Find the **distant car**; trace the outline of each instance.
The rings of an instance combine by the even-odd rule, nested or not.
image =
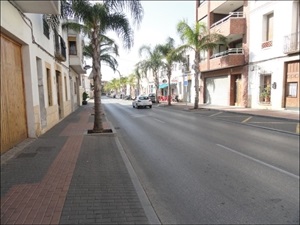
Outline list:
[[[157,102],[156,101],[155,93],[151,93],[147,96],[150,98],[152,102],[153,103]]]
[[[141,95],[137,97],[132,103],[133,108],[137,108],[137,109],[141,107],[145,108],[147,107],[152,108],[152,103],[151,99],[147,96],[143,95]]]

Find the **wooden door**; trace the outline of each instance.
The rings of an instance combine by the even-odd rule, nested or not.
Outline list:
[[[28,137],[27,128],[27,121],[25,104],[24,85],[22,69],[21,45],[17,43],[5,36],[1,34],[1,104],[0,116],[1,118],[1,134],[0,132],[1,140],[1,154],[13,147]]]
[[[295,61],[297,62],[290,62],[286,64],[286,75],[285,102],[285,106],[286,108],[299,110],[299,103],[300,99],[299,97],[300,93],[299,86],[299,61]]]

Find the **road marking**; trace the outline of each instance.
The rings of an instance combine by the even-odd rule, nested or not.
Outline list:
[[[242,121],[242,123],[246,123],[248,121],[253,117],[251,116],[246,119]]]
[[[232,152],[249,159],[261,164],[278,171],[282,173],[286,174],[294,178],[299,179],[299,176],[284,170],[269,164],[259,160],[252,157],[239,152],[225,146],[218,144],[216,145]]]
[[[257,124],[262,124],[260,123],[265,124],[294,124],[294,122],[252,122],[250,123]]]
[[[161,123],[166,123],[164,121],[154,118],[153,119]]]
[[[147,117],[145,116],[147,115],[136,114],[132,114],[131,116],[135,118]]]
[[[212,117],[216,115],[222,114],[224,112],[220,112],[213,114],[208,117]]]

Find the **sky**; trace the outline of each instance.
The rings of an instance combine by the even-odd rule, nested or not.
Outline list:
[[[153,47],[157,44],[164,44],[169,36],[175,39],[175,45],[180,45],[181,41],[175,27],[179,21],[185,19],[191,27],[195,24],[195,0],[177,1],[170,1],[141,1],[144,11],[144,16],[139,28],[134,27],[134,47],[129,51],[123,49],[122,44],[114,33],[110,33],[107,35],[115,39],[119,46],[119,52],[120,56],[117,58],[119,65],[118,69],[122,76],[127,76],[134,71],[134,65],[141,60],[138,53],[139,48],[143,45],[149,45]],[[114,72],[109,68],[103,65],[102,68],[102,80],[108,81],[114,78],[119,78],[119,74]]]

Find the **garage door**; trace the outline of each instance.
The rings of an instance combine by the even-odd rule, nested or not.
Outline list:
[[[205,91],[205,102],[206,104],[217,105],[229,105],[229,80],[228,76],[222,76],[220,77],[205,78],[205,82],[206,87]]]
[[[1,108],[0,112],[1,122],[1,131],[0,135],[1,139],[1,153],[6,151],[22,141],[27,138],[27,125],[25,105],[24,88],[23,76],[22,69],[21,50],[21,46],[1,34],[1,83],[0,87],[1,95]]]

